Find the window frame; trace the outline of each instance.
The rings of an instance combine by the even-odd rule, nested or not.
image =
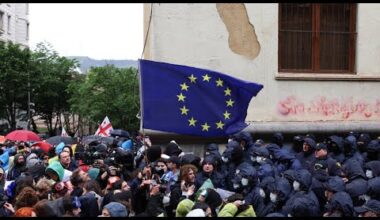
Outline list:
[[[279,44],[282,42],[281,25],[282,12],[281,7],[281,3],[279,3],[278,8],[278,48],[278,73],[301,73],[314,74],[318,73],[323,74],[356,74],[355,68],[356,64],[355,60],[356,58],[357,34],[356,30],[357,16],[357,3],[350,3],[349,38],[349,44],[348,69],[344,70],[332,69],[326,70],[320,69],[320,24],[321,20],[320,13],[320,7],[322,3],[311,3],[312,23],[312,36],[311,49],[312,47],[311,56],[311,69],[290,69],[280,68],[283,61],[281,55],[282,49],[283,47]]]

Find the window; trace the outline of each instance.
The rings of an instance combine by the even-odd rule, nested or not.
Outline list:
[[[29,4],[26,4],[26,14],[29,14]]]
[[[12,16],[8,15],[7,24],[7,30],[8,34],[11,34],[11,17]]]
[[[289,3],[279,4],[279,72],[332,73],[354,73],[355,65],[356,29],[356,4],[343,3],[331,4],[315,4],[309,3],[301,4]]]

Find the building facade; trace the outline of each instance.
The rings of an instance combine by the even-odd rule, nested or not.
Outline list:
[[[28,41],[29,43],[29,5],[25,3],[0,3],[0,41],[12,41],[13,43],[17,43],[25,47],[29,46]]]
[[[254,3],[246,4],[187,4],[144,4],[144,34],[149,29],[144,58],[152,60],[215,70],[242,79],[263,84],[264,88],[250,103],[246,120],[250,124],[246,131],[257,133],[270,133],[275,131],[287,133],[322,132],[347,132],[353,130],[371,132],[380,132],[380,41],[378,37],[380,24],[380,4],[314,4],[310,3],[300,4]]]

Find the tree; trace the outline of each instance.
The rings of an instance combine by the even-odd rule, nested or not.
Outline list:
[[[92,67],[87,75],[85,79],[74,81],[70,84],[69,89],[72,93],[71,99],[69,100],[72,110],[77,113],[82,117],[99,125],[105,116],[109,117],[114,128],[119,128],[127,130],[139,130],[139,121],[136,117],[139,110],[138,81],[137,76],[137,69],[133,68],[118,68],[112,65],[108,65],[103,67]]]
[[[9,123],[11,131],[16,129],[16,117],[19,110],[26,110],[27,106],[27,94],[28,90],[27,85],[28,80],[30,64],[30,59],[31,53],[28,48],[23,48],[18,44],[14,44],[11,42],[0,42],[0,107],[1,105],[0,114],[0,118],[5,118]]]
[[[35,104],[35,114],[40,116],[45,121],[50,135],[54,135],[58,125],[62,126],[61,121],[61,114],[70,111],[70,107],[68,101],[70,98],[71,94],[67,89],[70,83],[75,77],[76,73],[74,69],[78,66],[76,61],[59,56],[49,43],[39,43],[32,58],[34,64],[36,76],[38,75],[39,82],[33,88],[33,101]],[[54,125],[53,124],[53,119],[56,119]]]

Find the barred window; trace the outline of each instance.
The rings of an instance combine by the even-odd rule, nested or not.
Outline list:
[[[331,4],[317,4],[307,3],[303,4],[289,3],[279,4],[279,72],[341,73],[354,73],[355,65],[356,29],[356,4],[341,3]]]

